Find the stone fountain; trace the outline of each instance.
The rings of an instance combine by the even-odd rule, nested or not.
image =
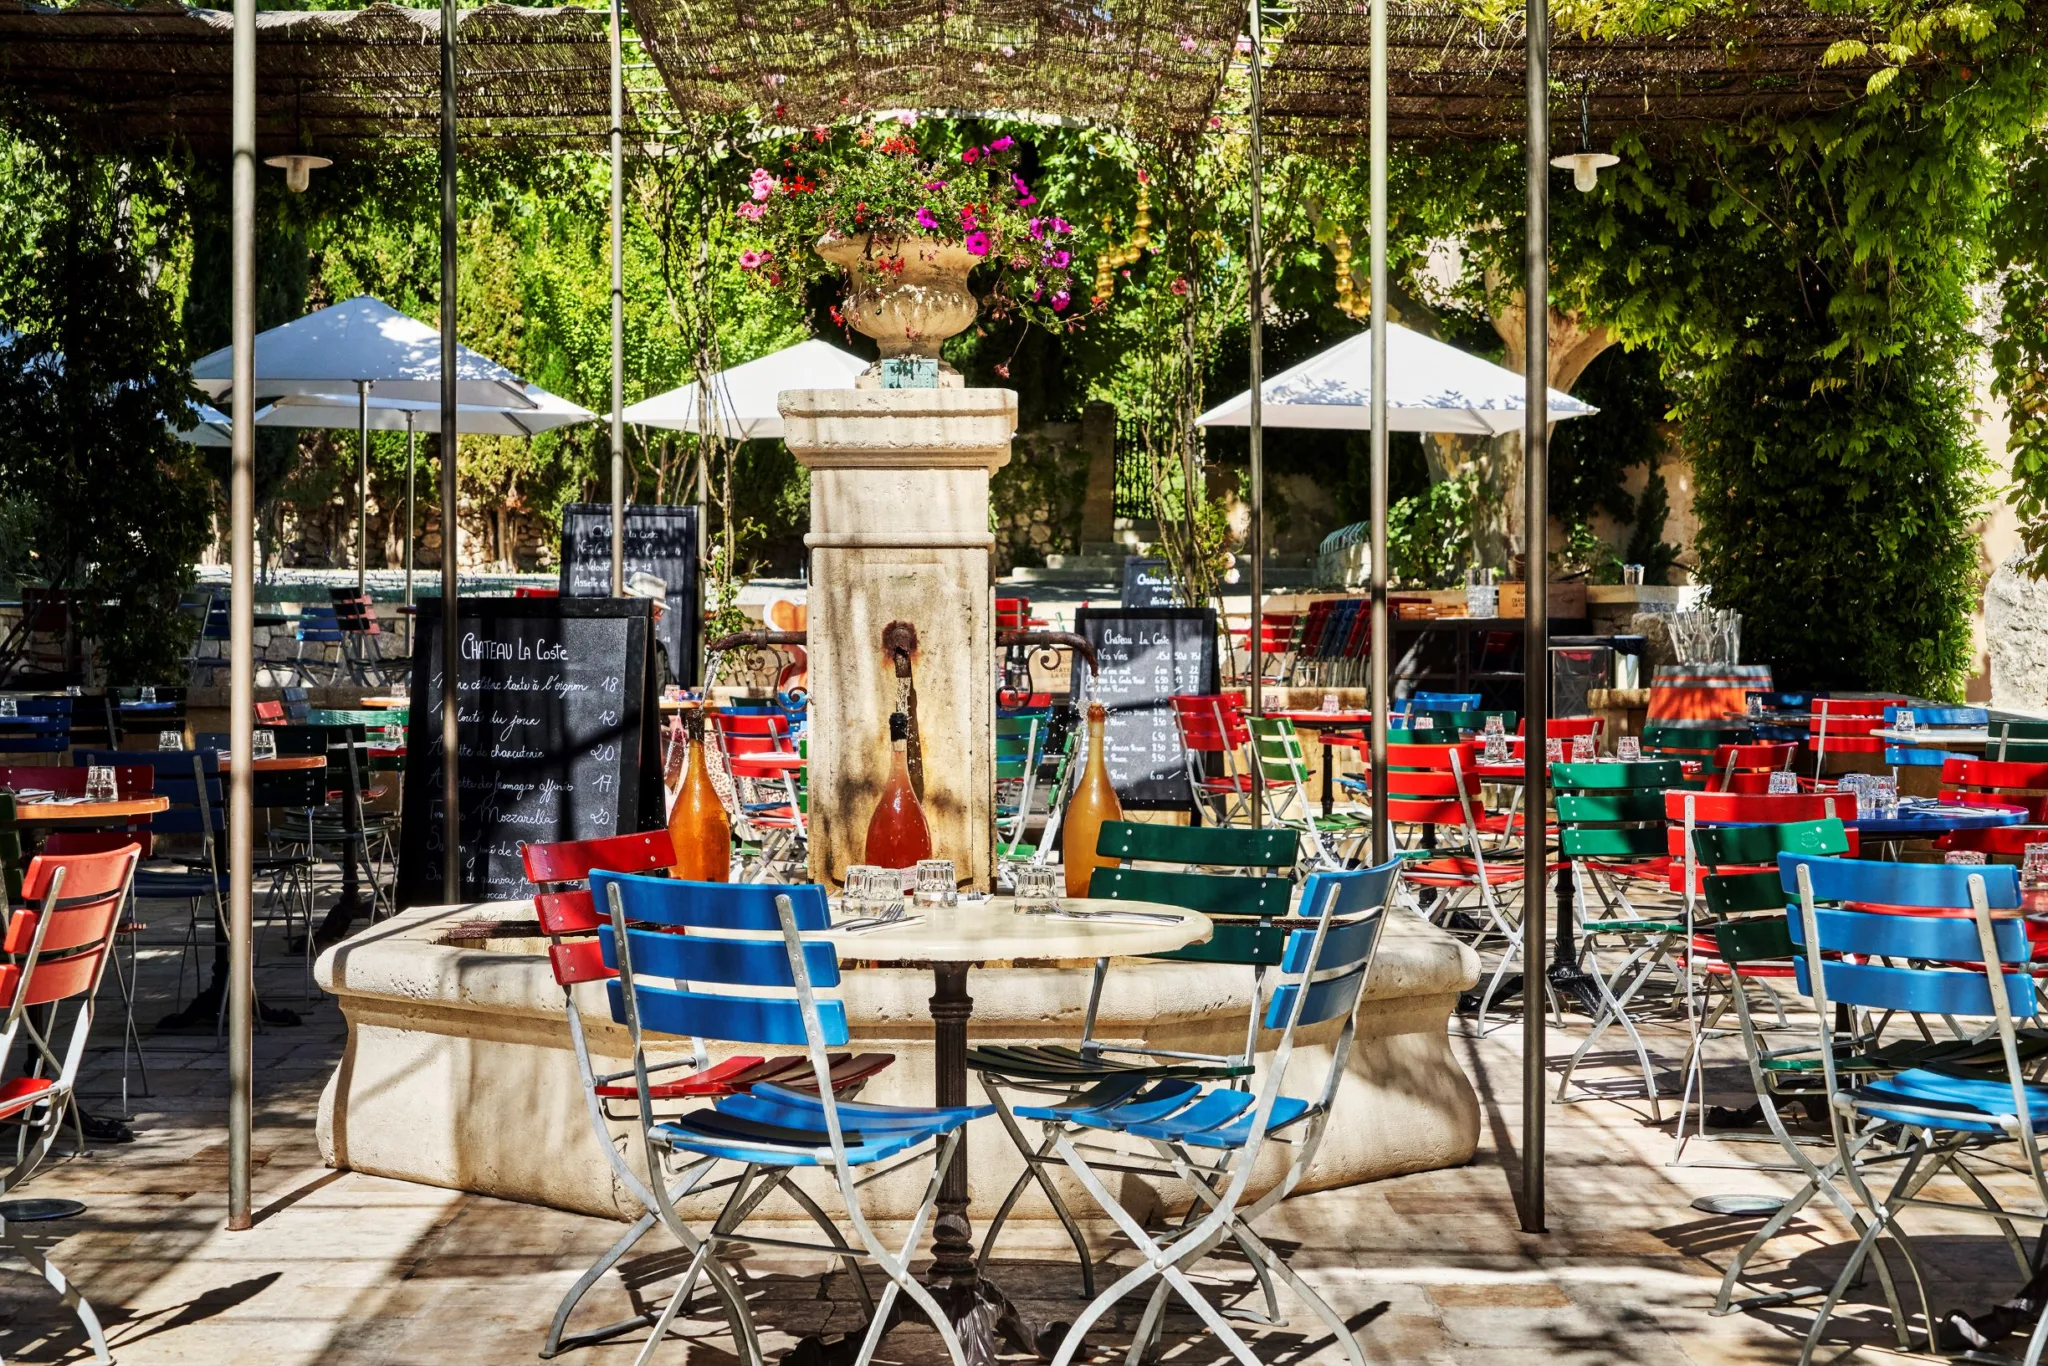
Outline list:
[[[908,702],[936,857],[950,858],[967,887],[992,887],[995,643],[988,480],[1009,459],[1017,396],[1007,389],[971,389],[942,367],[935,388],[882,388],[879,366],[854,391],[794,390],[781,396],[787,444],[811,473],[809,868],[815,880],[837,883],[856,861],[888,761],[886,716]],[[325,953],[316,980],[337,996],[349,1024],[345,1055],[322,1100],[318,1133],[326,1160],[337,1166],[616,1217],[640,1213],[614,1182],[588,1122],[557,988],[527,902],[412,909]],[[1396,911],[1361,1013],[1357,1045],[1309,1189],[1467,1162],[1477,1146],[1478,1101],[1448,1042],[1446,1022],[1458,993],[1477,981],[1476,955],[1407,911]],[[1242,968],[1156,960],[1125,963],[1111,974],[1097,1035],[1160,1049],[1219,1053],[1242,1040],[1252,981]],[[862,1097],[888,1103],[931,1104],[934,1086],[932,970],[882,966],[849,972],[844,991],[855,1047],[899,1056]],[[975,973],[973,1038],[997,1044],[1079,1036],[1090,979],[1085,963],[1020,963]],[[860,300],[848,313],[891,355],[936,358],[939,328],[913,298]],[[973,1219],[985,1221],[1022,1166],[993,1120],[976,1121],[974,1190],[961,1194]],[[622,1067],[627,1044],[600,991],[577,988],[601,1067]],[[870,1215],[900,1217],[913,1208],[922,1178],[901,1172],[874,1189]],[[954,291],[902,273],[936,300],[958,302],[965,266]],[[1051,1217],[1034,1187],[1017,1216]],[[1334,1027],[1300,1041],[1309,1054],[1329,1043]],[[609,1139],[638,1159],[622,1121]],[[476,937],[478,919],[504,924],[496,936]],[[1073,1185],[1063,1192],[1076,1210],[1089,1204]],[[1176,1205],[1183,1193],[1160,1189],[1158,1203]]]

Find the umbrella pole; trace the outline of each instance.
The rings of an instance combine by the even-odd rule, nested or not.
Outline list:
[[[1248,305],[1250,396],[1248,436],[1250,525],[1250,655],[1249,705],[1251,714],[1262,715],[1263,633],[1263,555],[1264,551],[1262,421],[1262,75],[1262,0],[1252,0],[1249,16],[1251,113],[1249,147],[1250,213],[1248,248]],[[1264,796],[1251,803],[1252,825],[1262,825]],[[1191,501],[1198,491],[1190,489],[1187,495]]]
[[[459,545],[457,470],[457,273],[456,234],[458,186],[456,0],[440,0],[441,101],[439,131],[441,301],[441,407],[442,598],[441,603],[442,691],[441,699],[443,790],[443,902],[451,904],[460,900],[460,805],[457,691],[461,663],[457,625]]]
[[[610,0],[609,12],[611,129],[610,134],[611,404],[610,430],[612,501],[611,538],[611,596],[624,597],[625,587],[623,546],[624,538],[626,469],[623,422],[623,272],[622,249],[623,190],[623,81],[620,0]]]
[[[1384,798],[1387,780],[1387,733],[1390,709],[1387,532],[1389,509],[1389,450],[1387,372],[1387,33],[1386,0],[1372,0],[1370,22],[1370,377],[1371,399],[1370,468],[1370,596],[1371,600],[1369,774],[1372,803],[1371,843],[1373,863],[1382,864],[1391,857],[1390,823]]]
[[[359,406],[358,502],[356,525],[356,553],[358,573],[358,598],[364,597],[366,589],[367,537],[368,430],[367,415],[367,396],[370,384],[360,379],[357,383]]]
[[[1546,842],[1548,666],[1547,578],[1547,441],[1548,213],[1549,137],[1547,101],[1549,0],[1525,0],[1527,40],[1524,455],[1525,459],[1525,732],[1523,1008],[1524,1029],[1521,1229],[1528,1233],[1545,1231],[1545,1163],[1547,1090],[1544,937],[1548,866]]]
[[[404,605],[410,609],[414,604],[415,527],[416,499],[416,412],[407,410],[406,510],[404,552]],[[413,636],[413,617],[409,613],[405,618],[405,639],[407,654],[410,658]]]
[[[246,761],[253,750],[254,445],[256,121],[255,116],[256,0],[234,0],[232,40],[232,109],[231,306],[233,407],[231,433],[230,745],[245,761],[233,765],[229,777],[229,974],[228,1229],[251,1228],[252,1046],[253,767]]]

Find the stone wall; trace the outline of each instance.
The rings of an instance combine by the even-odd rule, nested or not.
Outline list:
[[[1011,463],[996,472],[991,481],[991,518],[996,539],[996,572],[1000,575],[1016,565],[1043,566],[1048,554],[1074,554],[1080,549],[1083,532],[1083,511],[1088,491],[1091,458],[1081,423],[1050,423],[1018,432],[1013,441]]]
[[[1991,706],[2025,711],[2048,712],[2048,580],[2029,578],[2020,572],[2021,556],[2016,553],[2005,560],[1987,584],[1984,600],[1984,637],[1990,662]]]
[[[547,572],[557,567],[560,520],[517,508],[483,508],[466,499],[462,506],[462,566],[466,569],[500,572]],[[355,563],[354,493],[352,489],[344,496],[314,506],[280,503],[270,538],[271,562],[282,567],[327,568],[352,567]],[[368,567],[397,568],[403,565],[405,510],[402,496],[381,498],[374,484],[368,505]],[[414,521],[419,538],[415,554],[416,570],[440,568],[441,527],[438,507],[421,506]],[[226,519],[217,519],[218,539],[206,554],[209,562],[226,563],[229,549],[225,541]]]

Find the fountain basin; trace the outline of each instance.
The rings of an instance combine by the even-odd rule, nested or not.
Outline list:
[[[347,1026],[343,1056],[320,1101],[317,1139],[330,1166],[615,1218],[637,1217],[641,1210],[616,1179],[589,1124],[563,1007],[540,939],[523,937],[534,915],[530,901],[413,908],[321,954],[315,978],[339,1000]],[[1448,1044],[1447,1021],[1458,992],[1475,984],[1479,964],[1470,949],[1406,911],[1396,911],[1359,1016],[1359,1034],[1307,1190],[1465,1163],[1477,1148],[1477,1097]],[[1250,1006],[1251,972],[1239,967],[1122,959],[1111,968],[1097,1035],[1159,1048],[1224,1052],[1241,1046]],[[899,1059],[864,1090],[862,1100],[929,1105],[934,1091],[928,967],[850,968],[843,986],[856,1051],[889,1052]],[[1086,963],[977,967],[968,978],[976,1043],[1078,1039],[1090,981]],[[997,1119],[971,1125],[971,1216],[986,1221],[1023,1167]],[[602,989],[578,987],[578,1000],[601,1070],[626,1067],[627,1035],[612,1023]],[[1320,1084],[1337,1030],[1332,1023],[1298,1037],[1289,1092],[1308,1095]],[[925,1176],[908,1169],[865,1188],[866,1209],[875,1218],[907,1217],[921,1192]],[[611,1141],[644,1171],[630,1123],[611,1124]],[[1050,1218],[1051,1210],[1034,1187],[1020,1203],[1017,1218]],[[1076,1182],[1062,1181],[1062,1194],[1085,1219],[1093,1207]],[[1269,1151],[1253,1192],[1276,1180],[1285,1155]],[[1173,1182],[1152,1192],[1158,1206],[1176,1209],[1182,1198]],[[797,1217],[794,1203],[770,1201],[763,1214]],[[1121,1195],[1135,1209],[1144,1206],[1135,1177]],[[496,938],[478,939],[479,921],[500,922]],[[685,1208],[709,1218],[714,1201],[701,1198]],[[1262,1067],[1277,1034],[1262,1035]]]

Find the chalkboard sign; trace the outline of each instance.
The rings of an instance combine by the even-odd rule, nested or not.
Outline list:
[[[697,640],[701,610],[699,540],[696,507],[634,504],[626,506],[624,572],[629,580],[636,571],[651,574],[666,584],[662,640],[676,682],[688,687],[696,684]],[[609,504],[571,504],[563,513],[560,589],[563,598],[605,597],[610,595],[611,511]]]
[[[1121,606],[1126,609],[1137,609],[1173,606],[1176,601],[1176,589],[1166,560],[1152,557],[1127,556],[1124,562],[1121,586]]]
[[[632,599],[463,598],[457,616],[462,664],[458,679],[461,899],[494,900],[532,896],[519,856],[519,845],[596,838],[651,828],[662,820],[656,695],[648,660],[652,604]],[[399,874],[400,906],[443,903],[444,775],[442,760],[442,600],[422,599],[416,625]]]
[[[1108,710],[1105,734],[1106,760],[1112,783],[1126,809],[1193,810],[1195,805],[1170,701],[1174,695],[1213,694],[1220,691],[1216,612],[1209,608],[1102,609],[1083,607],[1076,610],[1074,630],[1096,646],[1100,667],[1092,693]],[[1086,662],[1076,657],[1072,694],[1084,697]]]

